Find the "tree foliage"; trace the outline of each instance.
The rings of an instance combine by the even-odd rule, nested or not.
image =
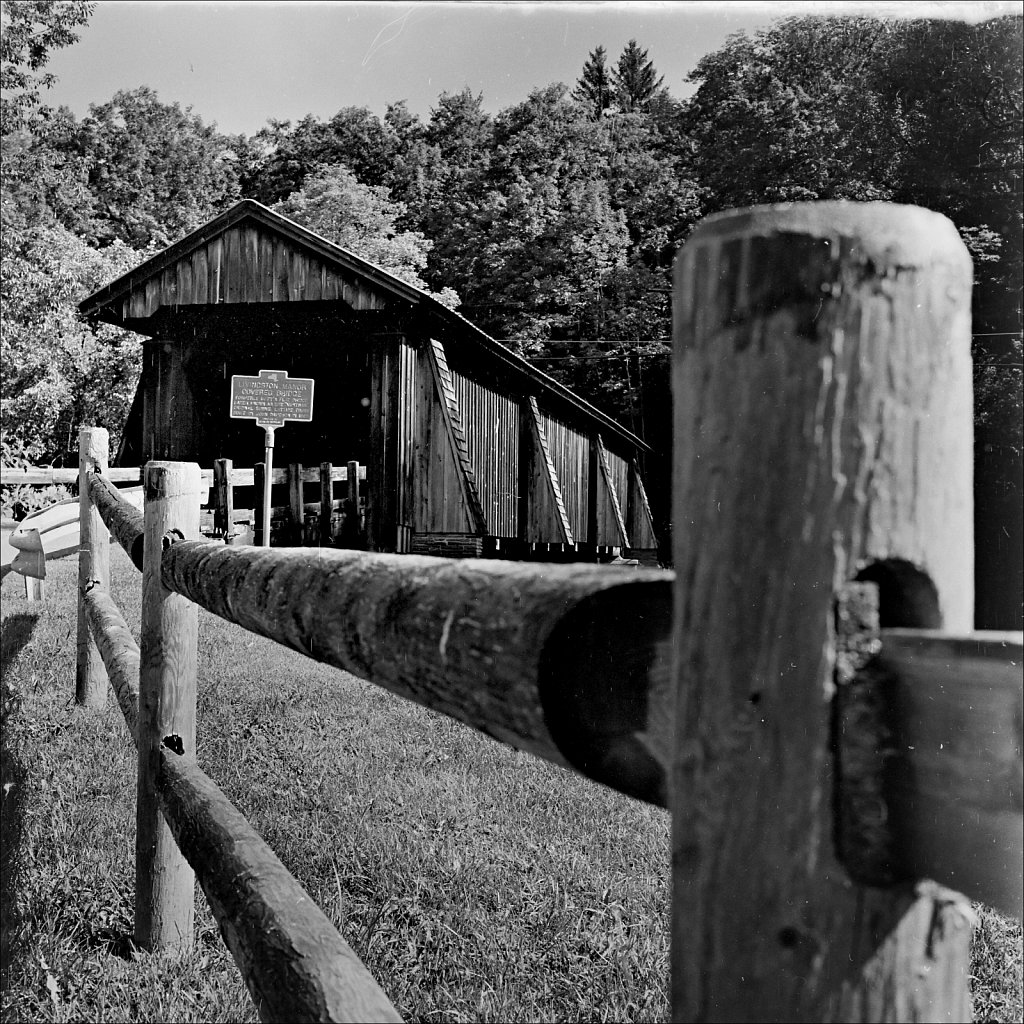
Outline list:
[[[592,51],[583,67],[579,78],[572,94],[575,99],[593,120],[599,120],[610,107],[615,97],[615,91],[612,79],[612,73],[607,63],[607,54],[604,46],[598,46]]]
[[[611,75],[616,103],[622,112],[629,113],[647,109],[663,89],[663,77],[658,75],[652,62],[648,57],[648,51],[640,47],[635,39],[630,39],[620,56]]]
[[[1,0],[0,10],[0,87],[4,94],[0,99],[0,129],[5,134],[23,126],[40,99],[40,91],[53,84],[54,76],[43,70],[53,50],[71,45],[79,39],[75,28],[86,24],[94,8],[95,3],[72,0],[56,3],[51,0]]]
[[[0,336],[0,398],[5,456],[17,455],[36,463],[47,463],[73,450],[78,425],[106,425],[116,447],[133,398],[141,367],[141,337],[108,325],[88,326],[77,317],[76,305],[82,298],[138,264],[146,256],[119,242],[99,251],[60,225],[5,232],[0,247],[0,313],[5,327]]]
[[[395,225],[404,212],[404,206],[392,201],[387,188],[361,184],[350,169],[340,164],[319,169],[305,178],[300,189],[274,205],[273,209],[413,285],[426,290],[427,286],[420,276],[431,245],[420,232],[399,230]],[[457,305],[457,297],[450,289],[437,297],[450,306]]]

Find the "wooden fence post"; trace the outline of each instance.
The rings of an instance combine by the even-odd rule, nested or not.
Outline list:
[[[159,810],[155,782],[159,764],[159,748],[165,737],[177,736],[177,749],[194,757],[198,610],[191,601],[167,590],[161,581],[161,559],[168,533],[173,530],[192,540],[199,537],[200,469],[195,463],[149,462],[145,469],[145,540],[140,657],[136,863],[135,941],[141,948],[154,949],[190,946],[193,940],[194,877]]]
[[[674,322],[674,556],[677,575],[674,632],[675,739],[670,757],[673,852],[672,999],[676,1021],[969,1020],[968,957],[971,913],[964,897],[923,881],[880,888],[855,885],[835,852],[835,599],[848,582],[880,565],[901,566],[906,580],[932,595],[933,621],[902,622],[968,632],[973,625],[972,402],[970,347],[971,263],[952,223],[926,210],[878,204],[820,203],[731,211],[707,219],[694,231],[676,262]]]
[[[321,496],[320,519],[320,540],[322,545],[330,545],[332,541],[333,488],[332,477],[333,465],[329,462],[322,462],[320,468],[320,486]]]
[[[84,593],[95,585],[109,589],[109,534],[98,512],[92,505],[87,479],[87,471],[106,473],[108,466],[109,439],[107,430],[100,427],[81,427],[79,433],[79,500],[80,534],[77,623],[76,704],[89,707],[102,707],[107,701],[107,675],[98,649],[94,641],[84,602]]]
[[[352,504],[348,507],[354,510],[356,530],[350,532],[358,534],[359,542],[362,543],[363,533],[363,519],[360,507],[359,493],[360,489],[359,480],[360,465],[358,461],[347,461],[347,499]]]
[[[215,460],[213,468],[214,498],[215,502],[214,525],[216,530],[223,533],[226,542],[230,544],[233,527],[233,486],[231,479],[233,464],[231,459],[222,458]]]
[[[254,546],[270,546],[269,539],[263,537],[264,511],[264,498],[266,467],[265,463],[256,463],[254,467],[254,489],[255,493],[254,504]]]
[[[302,545],[304,541],[304,490],[302,478],[303,465],[294,463],[288,465],[288,485],[289,501],[291,512],[293,545]]]

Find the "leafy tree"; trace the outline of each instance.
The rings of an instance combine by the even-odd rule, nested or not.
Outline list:
[[[607,55],[604,46],[597,46],[590,54],[583,67],[572,96],[588,113],[593,120],[599,120],[610,107],[615,97],[615,90],[612,79],[612,74],[607,64]]]
[[[637,44],[636,39],[630,39],[620,56],[611,75],[616,103],[621,111],[630,112],[646,109],[649,105],[663,90],[663,77],[657,75],[652,61],[648,59],[648,52]]]
[[[75,29],[86,24],[96,5],[90,2],[39,0],[4,0],[0,5],[0,86],[4,94],[0,99],[0,130],[6,134],[22,126],[39,102],[41,89],[48,88],[54,81],[54,75],[43,71],[53,50],[70,45],[79,39]]]
[[[239,195],[238,157],[228,140],[188,108],[183,110],[177,103],[163,104],[152,89],[144,86],[134,90],[118,92],[109,103],[91,106],[89,115],[81,122],[76,141],[77,151],[89,160],[89,189],[96,203],[90,231],[91,239],[102,245],[118,239],[133,247],[169,244],[236,201]]]
[[[367,108],[345,106],[326,122],[311,115],[304,117],[293,126],[290,121],[271,120],[266,127],[256,134],[253,141],[264,157],[250,172],[243,183],[245,194],[267,204],[273,204],[299,189],[307,176],[320,168],[344,163],[364,185],[384,185],[389,183],[396,146],[395,134]]]
[[[88,234],[95,206],[94,198],[88,187],[89,168],[87,157],[76,151],[77,121],[67,108],[39,110],[30,127],[22,127],[2,136],[2,190],[0,194],[0,215],[4,232],[22,230],[30,226],[58,223],[77,233]]]
[[[117,242],[99,252],[59,225],[4,232],[0,250],[0,312],[5,326],[0,339],[0,407],[2,413],[5,456],[17,455],[31,462],[48,462],[64,455],[75,447],[74,432],[80,424],[106,425],[116,446],[133,397],[141,367],[141,338],[105,324],[91,328],[77,319],[76,302],[139,263],[146,255]]]
[[[418,232],[397,230],[396,222],[405,209],[392,201],[386,187],[362,185],[347,167],[341,164],[321,169],[307,176],[301,189],[275,205],[273,209],[419,288],[428,289],[419,273],[425,265],[430,243]],[[458,305],[455,293],[448,289],[436,297],[450,306]]]

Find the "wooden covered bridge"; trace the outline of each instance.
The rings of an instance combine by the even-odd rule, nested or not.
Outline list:
[[[373,550],[443,554],[594,559],[621,551],[648,563],[656,559],[657,542],[639,468],[648,447],[636,436],[429,295],[256,202],[245,200],[83,301],[81,314],[144,334],[142,376],[117,458],[119,465],[138,465],[150,459],[193,460],[207,466],[220,457],[251,466],[263,460],[263,433],[253,422],[229,418],[230,377],[272,369],[316,381],[313,421],[288,423],[276,436],[275,464],[359,461],[366,466],[366,542]]]

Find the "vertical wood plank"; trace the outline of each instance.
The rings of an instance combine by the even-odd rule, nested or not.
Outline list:
[[[287,301],[291,298],[289,288],[290,265],[288,248],[283,240],[275,237],[273,244],[273,265],[272,302]]]
[[[231,479],[233,464],[232,460],[223,458],[215,460],[213,469],[215,502],[214,523],[215,529],[222,534],[229,543],[233,528],[233,486]]]
[[[358,461],[349,461],[347,464],[347,497],[358,509],[359,501],[359,479],[360,465]]]
[[[303,485],[302,479],[303,465],[299,463],[291,463],[288,468],[288,489],[293,541],[296,545],[301,545],[304,541],[304,526]]]
[[[674,309],[675,737],[669,772],[673,817],[672,1014],[677,1021],[970,1020],[967,962],[970,911],[966,899],[923,881],[879,889],[855,884],[835,850],[833,724],[837,661],[834,616],[836,595],[871,564],[900,559],[932,588],[945,629],[970,631],[972,623],[972,431],[970,333],[971,262],[952,223],[928,211],[880,204],[821,203],[734,210],[707,219],[693,232],[677,260]]]
[[[205,304],[209,301],[209,272],[206,247],[200,246],[193,254],[192,258],[193,270],[193,292],[194,302],[199,305]]]
[[[224,232],[224,247],[223,270],[225,302],[230,303],[238,303],[244,301],[244,282],[245,276],[242,261],[243,248],[242,231],[237,225]]]
[[[109,441],[107,429],[99,427],[82,427],[79,431],[79,499],[80,533],[77,616],[76,704],[88,707],[102,707],[107,701],[107,675],[98,649],[92,635],[92,629],[84,604],[84,593],[96,586],[109,590],[109,534],[90,498],[86,474],[90,471],[105,473],[108,467]]]
[[[329,545],[333,542],[332,521],[333,484],[331,476],[333,469],[331,462],[322,462],[320,466],[320,540],[322,545]]]
[[[264,511],[264,495],[266,475],[266,464],[261,462],[254,465],[254,546],[269,546],[269,538],[265,539],[263,535]]]
[[[226,302],[225,284],[223,268],[224,256],[223,236],[218,235],[208,243],[208,261],[209,279],[208,300],[211,305]]]
[[[140,947],[151,950],[191,947],[193,938],[194,875],[180,851],[159,809],[155,784],[163,739],[176,736],[176,749],[193,758],[195,754],[195,733],[198,606],[162,586],[161,561],[169,531],[177,531],[187,539],[198,538],[201,476],[198,464],[150,461],[145,468],[145,536],[141,633],[138,738],[135,940]]]

